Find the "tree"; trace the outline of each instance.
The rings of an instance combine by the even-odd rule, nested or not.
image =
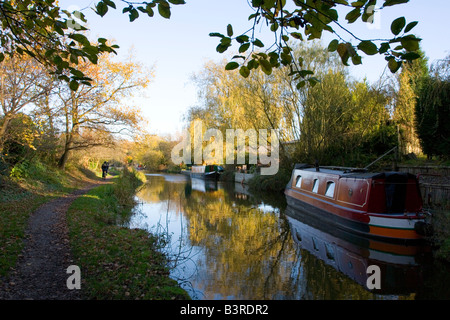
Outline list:
[[[221,130],[225,137],[225,129],[275,129],[280,141],[280,159],[287,165],[291,162],[303,161],[312,163],[317,159],[323,164],[360,164],[379,152],[384,153],[391,142],[391,133],[387,108],[388,100],[386,93],[379,88],[372,87],[366,82],[358,82],[351,79],[336,53],[331,53],[317,42],[306,45],[295,46],[294,56],[303,57],[303,63],[320,81],[314,86],[306,84],[298,89],[294,79],[290,76],[288,67],[281,68],[268,75],[261,70],[257,70],[245,78],[240,76],[237,70],[228,72],[223,69],[224,62],[217,64],[208,63],[195,78],[199,91],[202,105],[189,110],[187,119],[192,121],[198,118],[204,121],[204,126]],[[369,147],[369,141],[376,141],[376,147]]]
[[[398,86],[398,91],[395,96],[394,120],[399,129],[400,152],[406,154],[414,152],[416,154],[421,152],[419,140],[417,136],[416,129],[415,113],[417,100],[423,82],[429,75],[428,64],[423,52],[419,51],[421,58],[418,59],[410,63],[406,63],[403,65],[401,73],[397,77]]]
[[[111,135],[135,130],[143,119],[138,108],[123,104],[123,99],[140,89],[144,88],[148,84],[151,74],[147,72],[138,64],[131,60],[125,63],[112,61],[110,56],[106,55],[101,57],[97,65],[87,63],[83,65],[83,71],[94,81],[89,85],[82,84],[77,91],[71,90],[64,82],[60,83],[57,93],[59,101],[58,109],[64,121],[64,136],[63,151],[58,163],[60,168],[64,168],[71,150],[78,149],[84,149],[89,147],[107,144],[111,139]]]
[[[416,111],[417,133],[419,137],[423,151],[430,159],[433,155],[442,156],[446,158],[450,157],[450,71],[450,56],[433,65],[432,70],[432,75],[425,80],[417,99]]]
[[[25,107],[35,103],[44,95],[48,93],[51,89],[51,82],[46,75],[45,69],[31,58],[25,56],[23,57],[8,57],[1,62],[0,67],[0,100],[2,115],[0,126],[0,154],[2,153],[4,144],[8,137],[8,128],[12,120],[21,113]]]
[[[409,2],[408,0],[384,0],[381,9],[376,8],[377,0],[365,0],[352,2],[345,0],[328,0],[324,1],[308,0],[251,0],[251,6],[255,11],[248,17],[254,24],[249,30],[235,37],[232,25],[228,25],[226,29],[226,35],[216,32],[209,35],[220,38],[220,42],[216,49],[221,54],[232,46],[233,41],[239,46],[237,55],[225,67],[230,70],[239,68],[241,75],[245,77],[249,75],[251,71],[260,67],[266,74],[271,74],[273,69],[282,66],[290,66],[292,75],[297,82],[297,87],[303,87],[306,80],[313,84],[317,82],[308,69],[302,68],[302,59],[296,60],[289,42],[292,38],[300,41],[307,40],[321,39],[324,31],[332,33],[335,38],[330,42],[328,49],[333,52],[337,51],[344,65],[348,65],[350,59],[354,65],[362,64],[361,54],[372,55],[378,54],[385,55],[390,70],[395,73],[402,65],[403,61],[410,61],[420,57],[416,52],[419,48],[420,39],[414,35],[408,33],[417,25],[418,21],[408,23],[404,17],[399,17],[391,23],[392,39],[362,39],[347,29],[339,20],[339,11],[348,8],[348,12],[345,17],[347,23],[351,24],[360,19],[366,23],[372,23],[375,11],[391,6]],[[261,40],[255,37],[255,31],[259,24],[266,25],[275,37],[275,41],[266,52],[255,51],[265,47]],[[354,45],[344,40],[341,32],[351,36],[358,44]]]
[[[90,82],[90,78],[86,77],[77,67],[79,62],[88,60],[95,64],[101,54],[106,52],[111,53],[119,46],[115,45],[108,45],[106,39],[100,37],[96,43],[91,43],[84,33],[87,29],[83,24],[87,22],[82,12],[70,12],[60,9],[57,0],[1,0],[0,5],[0,39],[1,43],[0,54],[0,63],[7,56],[21,55],[26,54],[46,66],[56,75],[72,84],[71,88],[75,89],[80,82],[86,84]]]
[[[249,18],[254,25],[247,31],[235,37],[232,25],[227,26],[226,35],[216,32],[210,33],[211,36],[221,38],[216,50],[221,53],[225,52],[235,41],[239,46],[237,59],[243,59],[242,65],[233,60],[225,67],[230,70],[240,68],[240,74],[245,77],[249,75],[251,71],[260,67],[265,73],[270,74],[273,68],[291,65],[291,74],[298,82],[298,86],[303,86],[306,80],[313,84],[317,81],[307,70],[301,68],[301,62],[293,59],[291,46],[287,43],[290,39],[303,40],[321,39],[324,31],[328,31],[336,37],[329,45],[330,51],[337,51],[346,66],[350,58],[353,64],[361,64],[360,52],[369,55],[380,54],[385,55],[390,70],[394,72],[398,70],[403,62],[418,58],[416,52],[420,39],[409,33],[417,24],[417,20],[406,24],[406,20],[403,16],[396,19],[391,23],[392,39],[361,39],[347,29],[339,19],[340,8],[349,8],[345,18],[349,25],[360,19],[366,23],[372,23],[378,0],[362,0],[351,2],[344,0],[291,0],[253,0],[248,2],[253,11]],[[2,23],[0,62],[5,54],[25,53],[55,68],[55,73],[72,84],[72,90],[76,90],[80,83],[88,84],[91,80],[78,69],[79,60],[87,59],[95,64],[101,54],[114,52],[118,45],[109,45],[106,38],[98,38],[97,43],[91,43],[84,34],[86,21],[82,12],[68,12],[61,9],[56,0],[25,0],[17,2],[12,0],[1,0],[0,5],[0,19]],[[122,12],[128,15],[131,22],[139,18],[141,13],[153,18],[156,10],[163,18],[169,19],[171,15],[171,4],[176,5],[186,4],[184,0],[159,0],[130,2],[125,0],[100,0],[95,6],[95,12],[102,17],[106,15],[110,9],[117,9],[116,3],[122,4]],[[255,49],[263,48],[264,44],[255,35],[255,28],[266,23],[270,33],[274,33],[275,41],[266,52],[255,52]],[[381,9],[392,6],[409,2],[409,0],[383,0]],[[352,36],[359,43],[355,45],[343,40],[343,36],[334,29],[334,25],[339,30]],[[64,41],[65,35],[70,39],[68,43]]]

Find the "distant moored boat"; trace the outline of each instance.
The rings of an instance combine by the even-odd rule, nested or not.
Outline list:
[[[218,180],[221,174],[224,170],[222,166],[216,165],[206,165],[204,166],[192,166],[191,170],[186,170],[181,173],[183,173],[190,176],[190,177],[195,178],[207,179]]]

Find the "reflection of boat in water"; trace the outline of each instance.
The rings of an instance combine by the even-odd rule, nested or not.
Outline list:
[[[421,262],[430,254],[430,247],[424,245],[410,246],[386,242],[359,236],[323,223],[313,215],[287,205],[286,213],[291,229],[293,240],[313,255],[347,276],[367,289],[367,281],[371,273],[367,273],[369,265],[375,265],[380,268],[381,284],[381,289],[373,292],[384,294],[405,294],[414,292],[422,281]]]
[[[286,188],[285,193],[288,204],[300,210],[304,210],[322,218],[324,222],[366,236],[387,239],[394,241],[415,241],[423,239],[427,232],[426,216],[422,210],[422,202],[416,177],[410,174],[397,172],[370,173],[364,170],[336,170],[323,167],[313,168],[307,165],[301,165],[297,164],[292,173],[291,179]]]
[[[182,173],[191,177],[192,178],[206,179],[213,180],[218,180],[220,176],[224,171],[224,170],[222,166],[214,165],[206,165],[204,166],[193,166],[192,165],[191,170],[183,170]]]
[[[192,190],[200,191],[201,192],[206,193],[204,192],[217,191],[218,189],[218,182],[214,180],[205,180],[196,178],[192,178],[191,181]]]

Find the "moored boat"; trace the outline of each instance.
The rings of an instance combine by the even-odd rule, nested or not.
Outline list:
[[[430,229],[426,221],[427,216],[422,207],[422,201],[416,176],[407,173],[397,172],[369,172],[363,169],[336,169],[328,167],[313,167],[302,164],[297,164],[292,172],[291,179],[285,190],[286,199],[288,204],[296,209],[301,210],[339,228],[365,236],[396,241],[420,241],[427,235]]]
[[[222,166],[216,165],[206,165],[204,166],[193,166],[192,165],[191,170],[187,170],[182,172],[183,173],[190,176],[191,178],[210,179],[214,180],[218,180],[221,174],[224,170]]]

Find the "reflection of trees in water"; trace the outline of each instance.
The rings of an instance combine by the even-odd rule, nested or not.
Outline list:
[[[275,212],[264,212],[256,207],[251,207],[231,201],[226,201],[223,192],[220,197],[206,193],[189,199],[184,209],[189,221],[189,236],[192,244],[204,247],[206,258],[202,267],[213,272],[215,276],[213,279],[202,279],[205,291],[219,293],[224,297],[245,298],[259,299],[270,298],[277,292],[283,290],[283,286],[290,274],[289,267],[294,257],[288,229],[281,226],[283,222]]]
[[[166,202],[165,211],[158,214],[176,213],[180,221],[180,229],[184,232],[179,239],[172,239],[167,226],[161,226],[161,231],[166,233],[166,240],[171,243],[164,249],[170,259],[170,267],[177,267],[178,281],[185,284],[190,282],[193,287],[198,288],[206,294],[205,299],[213,299],[219,295],[223,298],[228,297],[250,299],[370,299],[377,297],[352,280],[299,246],[292,240],[289,225],[283,214],[283,210],[263,210],[258,208],[258,202],[252,196],[236,199],[234,191],[221,188],[204,192],[189,188],[189,183],[175,183],[165,181],[163,177],[152,177],[138,195],[141,199],[150,203]]]

